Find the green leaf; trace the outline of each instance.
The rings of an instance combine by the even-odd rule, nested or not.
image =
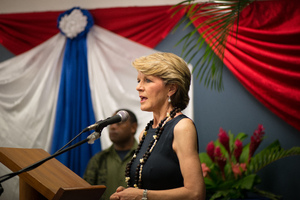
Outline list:
[[[259,195],[267,198],[271,200],[277,200],[282,199],[282,196],[278,195],[276,195],[272,193],[262,190],[259,189],[255,187],[253,188],[253,192],[259,194]]]
[[[174,15],[182,9],[187,9],[186,16],[176,25],[175,29],[189,18],[190,20],[185,28],[192,24],[196,20],[205,16],[205,20],[189,34],[189,38],[184,36],[184,40],[182,39],[176,44],[178,44],[184,41],[184,46],[182,50],[182,55],[189,60],[190,63],[193,59],[198,59],[196,62],[195,68],[199,68],[197,75],[200,83],[204,80],[204,86],[220,91],[224,89],[222,81],[223,67],[223,60],[228,36],[235,22],[237,22],[237,27],[238,27],[239,17],[240,12],[251,3],[255,0],[239,0],[235,1],[229,0],[215,1],[211,1],[208,3],[200,2],[202,3],[193,3],[193,0],[187,0],[179,3],[173,7],[174,11]],[[195,56],[200,50],[203,44],[203,41],[206,41],[208,45],[203,56]],[[190,41],[195,42],[192,37],[199,29],[203,30],[199,35],[199,40],[197,40],[196,44],[190,46]],[[237,36],[238,28],[236,29],[236,38]],[[217,57],[214,53],[214,49],[216,51]],[[194,46],[198,46],[198,49]],[[195,49],[196,53],[193,52]]]
[[[206,189],[212,189],[216,188],[216,184],[212,179],[205,177],[204,176],[204,180],[206,187]]]
[[[249,175],[244,177],[240,179],[233,184],[233,187],[237,189],[239,188],[241,189],[245,189],[249,190],[253,188],[255,181],[257,177],[257,175],[255,174],[251,174]]]
[[[199,156],[201,163],[206,163],[207,166],[209,166],[213,164],[213,162],[207,153],[203,152],[199,154]]]
[[[209,166],[211,170],[211,172],[209,172],[209,176],[212,180],[213,181],[214,181],[216,185],[218,185],[224,182],[224,180],[222,178],[221,172],[219,167],[215,164],[211,164],[213,165]]]
[[[238,139],[241,141],[242,141],[248,137],[248,135],[242,132],[240,134],[239,132],[235,138],[235,140]]]
[[[246,144],[243,148],[240,158],[240,163],[247,163],[249,155],[249,150],[250,144],[248,144],[250,143]]]
[[[228,134],[229,138],[229,142],[230,152],[233,152],[234,150],[234,143],[235,139],[234,141],[234,136],[229,129]]]
[[[300,147],[292,147],[291,149],[287,150],[281,149],[276,140],[274,143],[273,143],[265,149],[258,153],[254,156],[251,159],[250,163],[249,163],[247,172],[250,173],[256,173],[263,168],[271,163],[276,161],[277,160],[290,156],[300,155]]]

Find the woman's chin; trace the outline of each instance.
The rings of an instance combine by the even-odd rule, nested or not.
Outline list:
[[[152,110],[148,107],[144,105],[141,105],[140,108],[142,111],[150,111]]]

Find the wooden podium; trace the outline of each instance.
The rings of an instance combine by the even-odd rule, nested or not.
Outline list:
[[[38,167],[30,171],[19,174],[20,200],[71,200],[99,200],[106,188],[106,187],[102,185],[92,186],[56,159],[54,158],[47,161]],[[18,171],[51,155],[42,149],[5,148],[0,146],[0,162],[14,172]]]

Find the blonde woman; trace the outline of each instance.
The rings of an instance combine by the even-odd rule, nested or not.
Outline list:
[[[205,199],[205,185],[203,179],[201,165],[198,154],[198,145],[197,132],[193,121],[181,112],[188,105],[189,99],[188,93],[190,86],[191,74],[184,60],[172,53],[154,53],[154,54],[136,59],[132,64],[138,70],[136,91],[137,90],[139,94],[141,110],[153,113],[153,119],[147,124],[145,128],[140,134],[138,147],[134,155],[128,164],[125,173],[128,188],[119,187],[115,193],[109,198],[112,200],[118,199],[123,200],[135,199],[140,200],[159,200],[164,199],[177,200],[201,200]]]

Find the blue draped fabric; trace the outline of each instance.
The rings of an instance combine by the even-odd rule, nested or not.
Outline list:
[[[84,15],[88,17],[88,22],[85,30],[72,39],[68,38],[66,42],[62,70],[59,92],[58,97],[54,131],[51,149],[51,153],[54,153],[66,144],[86,127],[96,122],[95,119],[92,104],[89,83],[87,63],[87,48],[86,37],[89,30],[93,23],[93,19],[89,12],[85,10],[80,10]],[[91,145],[86,143],[60,155],[56,158],[73,171],[81,177],[89,160],[93,155],[101,150],[101,146],[99,141]],[[73,144],[85,139],[91,132],[81,134],[76,140],[71,143]],[[67,11],[59,16],[58,21],[66,14],[71,13],[73,9],[77,9],[79,8],[74,8]]]

